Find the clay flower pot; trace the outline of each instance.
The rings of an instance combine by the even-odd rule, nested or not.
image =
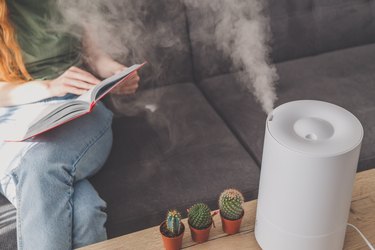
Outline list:
[[[242,219],[244,215],[244,211],[242,215],[239,219],[235,220],[226,219],[221,213],[220,213],[222,224],[223,231],[227,234],[230,235],[238,233],[240,230]]]
[[[168,250],[177,250],[181,249],[182,245],[183,235],[184,235],[185,227],[183,223],[181,222],[182,229],[180,235],[179,235],[175,237],[168,237],[168,235],[165,235],[166,226],[164,221],[160,226],[160,231],[165,249]]]
[[[198,243],[202,243],[207,241],[209,237],[210,231],[212,226],[212,222],[211,225],[204,229],[197,229],[191,226],[189,222],[189,226],[191,231],[191,236],[193,241]]]

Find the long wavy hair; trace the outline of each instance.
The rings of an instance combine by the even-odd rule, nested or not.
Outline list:
[[[15,31],[9,19],[9,14],[6,2],[6,0],[0,0],[0,81],[3,81],[15,83],[21,83],[32,79],[25,66],[22,56],[21,50],[19,45],[16,39]]]

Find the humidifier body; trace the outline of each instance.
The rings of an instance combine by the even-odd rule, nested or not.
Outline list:
[[[351,200],[352,189],[356,172],[363,134],[363,128],[356,117],[341,107],[321,101],[304,100],[284,104],[275,109],[267,118],[257,209],[255,231],[256,239],[263,250],[341,250],[343,247]]]

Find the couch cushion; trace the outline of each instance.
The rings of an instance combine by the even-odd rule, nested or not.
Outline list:
[[[256,198],[257,193],[259,169],[252,159],[232,134],[208,103],[193,83],[166,86],[153,90],[140,92],[134,97],[120,99],[115,102],[128,116],[116,119],[113,124],[114,136],[114,142],[112,152],[105,166],[92,180],[94,185],[108,205],[108,220],[107,227],[110,238],[159,224],[163,220],[167,210],[173,208],[177,208],[186,216],[186,209],[194,203],[199,201],[208,203],[212,209],[217,208],[217,200],[221,191],[229,187],[234,187],[243,191],[247,200]]]
[[[136,9],[130,9],[131,12],[135,12],[141,20],[144,28],[140,30],[141,34],[138,41],[137,52],[143,56],[143,59],[148,61],[149,65],[141,72],[142,80],[142,86],[152,87],[156,85],[162,85],[192,81],[192,68],[191,53],[187,29],[187,22],[183,4],[179,1],[171,0],[154,1],[142,0],[131,1]],[[139,56],[132,59],[132,57],[125,59],[139,62]],[[125,6],[127,6],[128,1],[123,1]]]
[[[347,109],[357,116],[364,126],[365,134],[360,157],[359,170],[375,167],[375,78],[375,44],[333,52],[277,64],[280,82],[277,92],[279,98],[277,105],[287,102],[300,99],[313,99],[331,102]],[[251,154],[255,156],[260,164],[264,135],[266,114],[261,111],[261,107],[255,101],[252,95],[247,92],[237,79],[239,74],[228,74],[206,79],[200,84],[209,100],[227,123],[233,130]]]
[[[191,42],[193,63],[194,65],[194,73],[196,78],[200,79],[220,74],[223,74],[239,70],[233,66],[230,58],[222,53],[223,52],[216,47],[215,36],[216,23],[220,20],[217,13],[207,7],[207,2],[203,1],[202,6],[198,3],[201,1],[193,0],[185,0],[186,10],[189,28],[189,34]]]
[[[142,0],[106,0],[104,5],[108,8],[102,8],[106,13],[107,22],[100,23],[102,29],[106,29],[106,33],[101,34],[100,40],[103,44],[103,48],[117,59],[125,64],[141,63],[143,61],[148,61],[148,66],[141,70],[142,82],[142,87],[152,87],[155,85],[161,85],[191,81],[192,79],[192,68],[190,47],[187,30],[186,17],[184,10],[184,6],[181,1],[169,0],[154,1]],[[88,19],[92,16],[89,11],[81,15],[88,15]],[[105,26],[110,20],[111,24]],[[128,49],[128,53],[122,53]],[[75,7],[76,3],[71,5]]]
[[[372,17],[375,10],[375,0],[369,0],[290,0],[269,0],[269,6],[268,11],[271,18],[271,28],[273,36],[272,46],[273,50],[273,58],[275,62],[279,62],[316,54],[375,42],[375,19]]]
[[[375,10],[375,0],[369,0],[267,0],[266,15],[270,17],[270,26],[272,38],[271,45],[273,62],[279,62],[314,55],[321,53],[375,42],[375,19],[373,18]],[[210,77],[221,74],[237,72],[241,69],[232,66],[231,59],[216,48],[214,34],[219,12],[214,12],[198,5],[189,4],[191,0],[187,0],[187,12],[195,72],[198,79]]]
[[[0,249],[3,250],[13,250],[17,249],[16,228],[16,210],[13,205],[11,205],[7,199],[1,195],[0,196]]]

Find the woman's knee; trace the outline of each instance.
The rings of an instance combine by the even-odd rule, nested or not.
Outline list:
[[[111,128],[112,114],[104,107],[100,105],[97,112],[92,118],[90,114],[85,117],[80,118],[82,121],[73,126],[67,124],[59,128],[60,131],[52,131],[40,137],[35,137],[36,144],[24,155],[20,164],[22,171],[32,172],[35,174],[50,174],[63,172],[67,172],[74,177],[78,171],[78,180],[86,177],[97,171],[104,163],[110,151],[112,143],[112,132]]]
[[[112,147],[113,137],[111,128],[108,128],[108,130],[90,146],[82,157],[76,162],[75,169],[75,179],[78,181],[89,177],[93,175],[101,169],[108,157],[110,153]]]

